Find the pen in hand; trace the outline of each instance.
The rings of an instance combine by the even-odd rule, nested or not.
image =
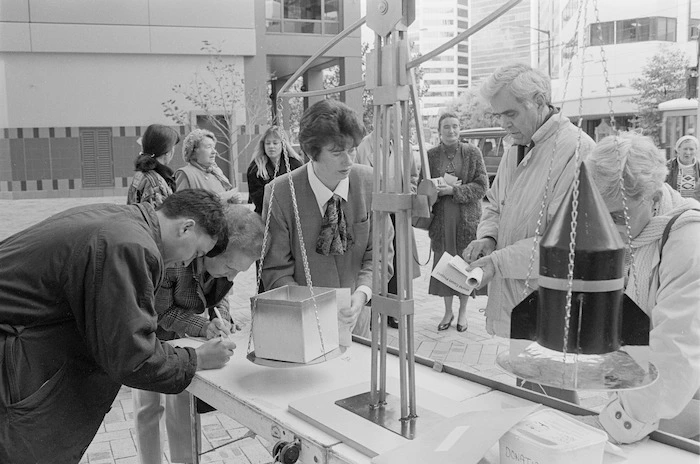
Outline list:
[[[223,324],[224,320],[218,308],[219,307],[213,307],[214,311],[218,319],[219,319]],[[224,337],[225,333],[224,331],[220,331],[220,334],[219,334],[222,340]]]

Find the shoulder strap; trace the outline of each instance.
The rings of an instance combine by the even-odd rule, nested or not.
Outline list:
[[[671,229],[673,225],[680,216],[684,213],[690,210],[684,210],[671,218],[667,224],[663,232],[660,245],[659,252],[659,261],[662,257],[663,248],[668,239]],[[695,211],[700,211],[700,209],[691,209]]]

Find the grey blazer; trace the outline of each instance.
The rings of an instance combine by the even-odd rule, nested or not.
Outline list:
[[[285,285],[307,285],[302,258],[299,233],[296,225],[289,182],[290,175],[295,189],[304,243],[308,259],[312,285],[333,288],[350,288],[353,293],[358,286],[365,285],[372,289],[372,217],[371,206],[373,183],[372,169],[367,166],[354,164],[349,175],[348,201],[341,205],[354,243],[346,254],[338,256],[325,256],[316,252],[316,243],[321,227],[322,217],[308,179],[309,163],[291,172],[279,177],[265,187],[263,207],[263,219],[270,215],[269,244],[263,265],[262,279],[266,291]],[[274,184],[273,202],[270,206],[270,193]]]

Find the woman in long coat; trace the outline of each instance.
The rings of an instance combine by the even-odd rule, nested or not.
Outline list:
[[[445,252],[455,255],[461,255],[461,251],[476,237],[476,231],[481,215],[481,202],[488,187],[488,180],[482,155],[478,148],[459,141],[460,122],[454,113],[443,113],[439,119],[440,144],[427,152],[431,175],[446,180],[438,185],[438,198],[432,209],[434,217],[429,229],[429,236],[434,254],[433,268]],[[432,277],[429,284],[429,294],[444,297],[445,313],[437,331],[447,330],[455,319],[452,310],[453,296],[458,296],[460,301],[457,329],[461,333],[467,330],[467,319],[466,310],[468,295],[462,294]]]

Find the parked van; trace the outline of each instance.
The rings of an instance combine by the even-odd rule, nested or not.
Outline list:
[[[460,131],[460,142],[469,143],[477,147],[482,153],[490,183],[492,183],[503,155],[511,145],[506,139],[507,131],[499,127],[491,127],[489,128],[484,128],[468,129]]]

